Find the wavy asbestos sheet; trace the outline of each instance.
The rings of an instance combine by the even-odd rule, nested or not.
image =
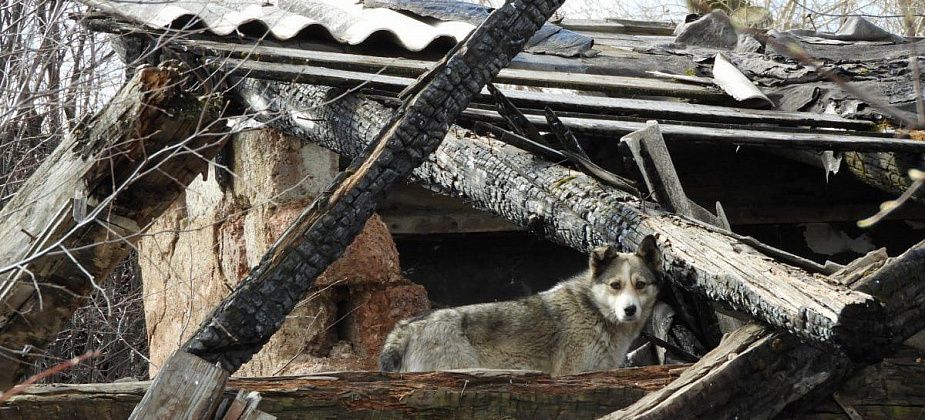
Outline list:
[[[457,0],[364,0],[363,3],[368,7],[385,8],[413,13],[418,16],[435,18],[447,22],[453,21],[464,22],[477,25],[486,19],[493,9],[482,5],[469,3]],[[593,50],[594,39],[590,37],[560,27],[550,23],[545,23],[525,45],[524,51],[537,54],[547,54],[568,57],[588,57],[596,55],[597,51]]]
[[[475,27],[471,23],[456,21],[423,21],[386,8],[365,8],[361,3],[348,0],[227,0],[223,1],[191,0],[80,0],[86,4],[109,14],[154,28],[160,29],[183,24],[191,20],[199,22],[213,34],[223,36],[238,33],[244,25],[258,23],[268,28],[270,35],[279,40],[291,39],[301,33],[312,34],[322,29],[338,42],[349,45],[357,45],[378,34],[385,34],[409,51],[421,51],[435,42],[460,41]]]

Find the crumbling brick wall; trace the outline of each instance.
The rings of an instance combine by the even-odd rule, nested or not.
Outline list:
[[[190,185],[185,196],[155,223],[139,244],[139,258],[144,286],[144,303],[150,347],[150,372],[153,376],[169,355],[190,336],[202,320],[260,260],[266,250],[333,177],[337,169],[336,156],[325,150],[270,130],[260,130],[237,135],[226,154],[227,167],[234,173],[222,187],[216,180],[216,166],[211,167],[208,176],[199,178]],[[328,370],[373,369],[383,340],[397,321],[423,312],[429,305],[424,288],[401,277],[397,250],[388,229],[375,215],[341,259],[336,262],[317,280],[314,288],[289,316],[281,329],[257,355],[236,373],[241,376],[263,376],[306,373]]]

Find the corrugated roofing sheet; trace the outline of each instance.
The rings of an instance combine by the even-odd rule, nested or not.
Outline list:
[[[391,34],[403,47],[411,51],[421,51],[440,39],[460,42],[474,27],[471,23],[456,21],[449,22],[432,20],[425,22],[395,11],[383,8],[365,8],[362,3],[351,0],[230,0],[223,1],[193,0],[81,0],[85,4],[113,15],[159,29],[166,28],[186,22],[190,19],[199,21],[212,33],[222,36],[242,31],[242,26],[255,23],[264,25],[272,36],[280,40],[290,39],[304,31],[321,28],[328,32],[332,38],[344,44],[357,45],[379,33]]]
[[[489,16],[493,9],[482,5],[468,3],[457,0],[362,0],[367,7],[379,7],[408,12],[419,16],[435,18],[444,21],[452,21],[467,22],[473,25],[479,25]],[[597,52],[592,50],[594,39],[546,22],[524,46],[524,51],[533,53],[558,55],[566,57],[585,56],[594,56]]]

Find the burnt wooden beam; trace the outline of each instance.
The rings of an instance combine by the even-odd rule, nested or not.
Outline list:
[[[751,324],[732,332],[723,342],[668,386],[605,418],[610,419],[655,418],[687,419],[708,418],[771,418],[786,410],[791,413],[813,406],[820,397],[830,395],[848,375],[866,364],[853,361],[842,352],[803,343],[793,335]],[[882,354],[895,350],[904,341],[925,327],[925,319],[922,315],[925,298],[925,240],[852,285],[854,289],[865,290],[884,302],[890,321],[890,343],[883,343]],[[835,274],[835,280],[853,281],[856,273],[868,273],[873,263],[852,264]]]
[[[622,96],[664,96],[703,100],[711,102],[724,102],[729,99],[721,91],[704,86],[637,77],[548,72],[531,70],[505,69],[492,82],[538,87],[543,87],[601,92]],[[297,64],[271,63],[248,59],[226,58],[218,58],[212,61],[223,71],[242,76],[307,83],[317,83],[348,88],[355,88],[361,86],[375,87],[391,91],[398,91],[412,84],[414,79],[403,77],[318,67],[309,67]]]
[[[872,274],[852,283],[852,289],[873,295],[884,302],[889,329],[891,333],[891,345],[897,346],[911,336],[925,328],[925,241],[922,241],[905,252],[894,260]]]
[[[638,116],[646,118],[668,118],[694,121],[773,124],[788,126],[807,126],[865,130],[874,128],[871,121],[847,119],[836,115],[805,112],[790,112],[775,110],[762,110],[646,99],[618,98],[523,91],[505,91],[505,95],[519,106],[539,108],[550,106],[557,110],[566,110],[596,112],[604,111],[609,114]],[[318,51],[262,45],[241,45],[208,41],[190,40],[180,40],[178,48],[208,57],[220,59],[225,57],[272,63],[307,65],[324,68],[350,71],[367,75],[348,74],[362,80],[375,73],[404,77],[416,77],[431,67],[433,62],[423,60]],[[558,66],[549,66],[544,70],[523,68],[519,70],[534,70],[540,74],[552,75],[558,72],[570,73],[583,72],[594,74],[587,63],[571,59],[581,65],[576,69]],[[517,78],[503,70],[495,81],[499,83],[522,84]],[[639,68],[639,74],[645,74],[651,68]],[[589,85],[586,90],[598,90],[599,86]],[[514,61],[510,68],[517,68],[521,61]],[[624,60],[630,63],[641,60]],[[650,78],[654,83],[660,79]]]
[[[312,286],[316,278],[340,256],[361,230],[388,189],[404,179],[439,146],[456,117],[467,107],[470,100],[524,47],[525,43],[561,4],[563,0],[526,0],[509,2],[495,11],[443,60],[425,74],[407,91],[409,99],[389,117],[389,122],[377,128],[375,138],[310,206],[303,211],[267,252],[260,262],[202,323],[194,334],[170,360],[182,358],[186,352],[218,366],[228,372],[234,372],[257,352],[281,326],[290,312]],[[178,398],[170,386],[175,380],[159,378],[157,385],[149,389],[144,404],[138,405],[130,418],[145,418],[151,407],[166,402],[181,405],[193,403],[183,395]],[[180,372],[162,372],[161,375],[177,376]]]
[[[464,198],[478,208],[485,209],[562,244],[584,252],[607,242],[625,250],[633,250],[644,235],[656,234],[664,255],[666,277],[681,286],[809,340],[827,343],[846,350],[858,357],[866,357],[886,339],[881,305],[869,295],[852,291],[795,267],[778,262],[740,240],[659,210],[629,194],[600,184],[588,176],[544,160],[493,139],[475,136],[466,130],[453,128],[442,145],[428,161],[413,173],[415,180],[433,191]],[[290,134],[300,136],[347,156],[356,156],[371,141],[390,113],[388,108],[365,98],[322,87],[251,80],[238,83],[237,97],[266,116],[271,125]]]
[[[83,122],[65,138],[0,212],[0,364],[0,388],[5,389],[12,385],[29,365],[29,358],[43,349],[56,335],[95,287],[101,287],[109,274],[129,253],[141,233],[184,191],[187,184],[204,171],[224,140],[224,123],[218,124],[222,101],[213,96],[196,97],[197,91],[189,88],[189,75],[173,61],[156,68],[140,68],[102,110]]]
[[[418,373],[336,372],[294,377],[248,378],[231,378],[219,396],[232,399],[239,391],[258,391],[262,398],[257,408],[268,414],[287,419],[377,419],[436,418],[470,419],[499,418],[527,418],[552,419],[593,418],[625,406],[662,387],[684,371],[683,365],[645,367],[558,377],[527,371],[476,370]],[[34,420],[52,418],[84,418],[89,419],[126,418],[152,383],[146,382],[77,385],[61,384],[35,386],[12,398],[0,408],[0,417],[11,420]]]
[[[831,379],[826,375],[815,375],[816,371],[836,372],[843,377],[851,361],[842,354],[810,346],[801,346],[793,335],[769,332],[766,328],[756,324],[748,324],[725,336],[720,344],[688,369],[676,380],[661,390],[651,393],[628,407],[603,417],[608,420],[648,418],[660,419],[740,418],[771,419],[792,402],[804,397],[808,391]]]
[[[875,133],[853,132],[830,132],[814,130],[787,130],[770,127],[748,127],[735,120],[725,126],[718,127],[713,123],[717,120],[698,119],[702,124],[663,124],[663,130],[671,141],[683,140],[697,142],[784,148],[835,151],[925,153],[925,143],[916,140],[893,138]],[[212,65],[224,72],[238,76],[286,82],[320,84],[350,89],[375,88],[392,92],[400,91],[411,84],[413,79],[402,77],[281,63],[269,63],[247,59],[219,58],[211,61]],[[547,72],[543,75],[531,75],[527,78],[519,77],[512,80],[496,79],[495,83],[508,83],[530,86],[551,87],[593,91],[622,96],[660,96],[718,101],[718,97],[697,90],[702,86],[630,77]],[[643,128],[646,124],[633,118],[601,117],[595,113],[587,115],[563,117],[565,124],[577,133],[607,137],[618,137]],[[469,109],[462,115],[468,119],[497,122],[504,119],[495,112],[482,109]],[[546,129],[541,115],[527,115],[528,121]],[[664,111],[658,114],[664,119],[674,119],[685,114],[673,115]],[[628,115],[652,114],[643,109]],[[529,71],[509,70],[518,74]],[[567,76],[567,82],[558,78]]]
[[[661,131],[668,141],[688,141],[692,142],[786,148],[846,151],[886,151],[910,153],[925,153],[925,142],[920,141],[844,132],[840,133],[831,133],[819,130],[813,131],[771,131],[758,128],[732,127],[714,127],[665,123],[660,125]],[[618,137],[645,128],[645,122],[590,118],[562,117],[563,123],[576,133],[608,137]],[[481,109],[468,109],[462,117],[474,120],[496,122],[504,120],[497,112]],[[548,128],[545,119],[542,115],[526,114],[527,119],[537,127]]]

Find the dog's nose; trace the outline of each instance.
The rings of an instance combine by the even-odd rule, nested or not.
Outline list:
[[[626,315],[628,316],[632,316],[636,313],[637,309],[638,308],[634,305],[630,306],[626,306],[624,310]]]

